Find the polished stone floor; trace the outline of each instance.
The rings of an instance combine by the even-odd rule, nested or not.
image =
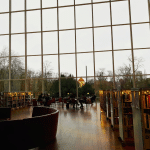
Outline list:
[[[111,129],[110,123],[106,118],[105,114],[100,108],[100,103],[95,103],[91,106],[90,104],[86,106],[85,104],[83,109],[77,108],[72,108],[72,106],[68,109],[67,110],[65,105],[64,105],[63,109],[61,104],[57,104],[57,105],[53,107],[59,110],[59,115],[58,128],[56,138],[57,139],[48,145],[43,147],[40,147],[34,148],[31,150],[45,150],[43,149],[50,150],[135,150],[134,147],[129,146],[123,147],[118,139],[118,132]],[[22,119],[26,117],[31,117],[32,107],[28,107],[30,108],[24,108],[12,111],[12,115],[11,119],[18,119],[16,118]]]

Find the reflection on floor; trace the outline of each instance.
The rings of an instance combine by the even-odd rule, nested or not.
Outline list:
[[[90,105],[85,105],[83,109],[77,108],[73,109],[71,106],[69,109],[66,109],[66,105],[62,109],[62,106],[58,104],[53,108],[56,108],[60,111],[59,116],[58,129],[57,133],[56,140],[49,144],[49,145],[42,147],[35,148],[32,150],[45,150],[43,149],[50,150],[102,150],[135,150],[134,147],[123,147],[118,139],[118,132],[112,130],[110,126],[110,124],[106,119],[105,113],[101,111],[99,102],[94,104],[92,106]],[[16,115],[19,115],[19,112],[12,111],[12,116],[15,118]],[[25,109],[21,113],[25,114],[30,118],[32,113],[25,113]],[[33,110],[30,108],[26,108],[26,110],[30,111],[31,112]]]

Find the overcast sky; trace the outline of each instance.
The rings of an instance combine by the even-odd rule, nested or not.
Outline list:
[[[106,71],[112,71],[112,49],[110,18],[110,3],[101,3],[99,4],[93,4],[94,26],[108,26],[106,27],[102,27],[94,28],[94,51],[104,51],[102,52],[95,52],[95,68],[96,72],[101,68],[105,68]],[[114,50],[131,49],[130,29],[129,22],[129,16],[128,1],[112,2],[112,24],[127,24],[129,25],[117,26],[113,26],[113,46]],[[86,76],[85,65],[88,69],[88,76],[94,76],[93,53],[93,35],[92,28],[87,29],[76,30],[76,52],[88,52],[90,53],[77,54],[77,76]],[[75,49],[75,30],[59,31],[59,48],[60,54],[65,53],[73,53],[71,54],[60,55],[60,71],[70,73],[76,76]],[[134,52],[134,57],[142,57],[144,61],[143,66],[140,71],[150,74],[149,59],[150,49],[141,50],[141,48],[145,48],[150,47],[150,32],[149,23],[144,23],[142,24],[136,24],[132,25],[133,43],[133,48],[138,48]],[[131,0],[131,11],[132,23],[143,22],[149,22],[148,9],[148,0]],[[91,5],[76,6],[76,28],[88,27],[92,27],[92,12]],[[43,32],[43,54],[58,54],[58,35],[57,31],[51,32]],[[69,7],[59,8],[59,29],[74,29],[74,7]],[[41,55],[41,33],[27,33],[27,55]],[[52,9],[45,9],[42,11],[43,15],[43,31],[44,31],[57,30],[57,7]],[[12,55],[23,56],[21,59],[24,63],[25,47],[25,34],[19,34],[17,35],[12,35],[11,48],[13,52]],[[27,32],[32,32],[41,31],[40,9],[33,11],[27,11]],[[12,12],[11,27],[11,33],[22,33],[25,31],[24,26],[24,12]],[[131,54],[131,50],[126,50],[122,51],[114,51],[114,57],[115,71],[119,67],[129,63],[127,59]],[[9,34],[9,13],[0,14],[0,34]],[[41,56],[28,56],[28,68],[37,71],[41,70]],[[56,55],[43,56],[44,62],[49,61],[50,65],[49,70],[51,68],[56,75],[58,72],[58,56]],[[12,11],[20,10],[24,10],[24,0],[12,0]],[[9,50],[9,35],[0,36],[0,53],[5,46]],[[27,9],[31,9],[40,8],[40,0],[27,0]],[[9,0],[0,0],[0,12],[8,12],[9,10]],[[43,8],[50,7],[56,7],[57,5],[56,0],[43,0]],[[59,0],[59,6],[69,5],[73,5],[74,1],[72,0]],[[90,0],[76,0],[76,4],[89,3],[92,1]],[[101,2],[104,0],[93,0],[93,2]]]

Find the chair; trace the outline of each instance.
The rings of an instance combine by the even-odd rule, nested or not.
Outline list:
[[[76,104],[76,108],[78,104],[76,100],[73,98],[71,101],[73,105],[73,109],[75,106]]]
[[[62,102],[67,103],[67,100],[65,99],[62,100],[64,101]]]
[[[92,99],[88,98],[86,100],[86,106],[87,108],[87,104],[92,104],[91,100]]]
[[[52,104],[53,103],[56,107],[55,99],[56,98],[52,98],[51,103]],[[51,104],[50,106],[52,106]]]
[[[51,104],[51,100],[48,100],[47,105],[48,106],[52,105]]]

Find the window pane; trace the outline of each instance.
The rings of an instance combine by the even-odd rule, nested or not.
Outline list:
[[[116,86],[119,86],[124,89],[129,89],[133,88],[133,81],[132,76],[128,76],[131,75],[133,75],[132,63],[132,59],[131,52],[130,50],[128,51],[120,51],[114,52],[114,56],[115,70],[115,74],[119,76],[116,76],[115,81],[119,83],[117,83],[118,85]]]
[[[75,36],[74,31],[60,31],[60,41],[59,39],[60,43],[60,53],[67,53],[74,52],[75,54]]]
[[[56,78],[58,77],[58,55],[51,55],[47,56],[43,56],[43,66],[44,78],[53,78],[51,77]]]
[[[36,10],[38,11],[31,11],[27,12],[27,30],[28,32],[39,31],[41,30],[41,25],[40,14],[40,10]]]
[[[104,3],[100,4],[94,4],[93,6],[94,20],[94,26],[111,25],[110,24],[110,8],[109,3]]]
[[[53,54],[56,53],[54,54],[58,53],[58,45],[57,32],[46,32],[48,33],[43,33],[43,54]]]
[[[130,34],[130,27],[126,25],[127,26],[114,26],[113,29],[113,37],[114,45],[114,49],[131,49],[131,45]]]
[[[57,0],[42,0],[42,6],[43,8],[48,7],[56,7],[57,5]]]
[[[8,12],[9,10],[9,0],[0,0],[0,12]],[[1,21],[0,20],[0,22],[1,22]]]
[[[59,28],[62,29],[74,28],[74,7],[70,7],[66,8],[59,8]]]
[[[21,13],[12,13],[12,19],[11,17],[12,21],[11,28],[12,26],[11,31],[13,33],[15,33],[24,32],[25,28],[24,27],[24,12],[19,12]]]
[[[4,36],[0,36],[0,52],[1,54],[4,50],[5,52],[7,57],[9,54],[9,36],[7,35]]]
[[[27,9],[29,9],[40,8],[40,0],[27,0]]]
[[[43,28],[44,32],[46,30],[57,30],[57,9],[49,9],[47,10],[43,10]]]
[[[95,92],[94,91],[94,78],[88,78],[87,76],[87,82],[86,82],[86,78],[82,78],[83,80],[85,80],[80,83],[78,82],[78,96],[80,97],[84,96],[88,97],[92,96]],[[80,78],[78,78],[78,81],[79,81]],[[84,81],[86,84],[84,85]],[[80,87],[81,86],[83,87]]]
[[[65,55],[60,55],[60,70],[61,74],[63,74],[70,75],[70,74],[74,76],[75,77],[76,77],[76,73],[75,60],[75,55],[73,54],[69,54]]]
[[[95,70],[97,75],[103,74],[101,75],[103,76],[108,76],[106,75],[111,76],[113,76],[112,61],[112,52],[96,52],[95,55]]]
[[[132,22],[145,22],[149,21],[149,17],[148,6],[148,1],[146,0],[131,0],[131,12]]]
[[[131,52],[130,50],[125,50],[127,51],[115,51],[114,54],[114,58],[115,70],[115,74],[118,75],[129,75],[133,74],[132,69],[132,63],[131,59],[132,61]]]
[[[95,44],[94,42],[95,46],[95,51],[104,50],[110,50],[112,49],[111,40],[111,28],[109,27],[105,27],[101,28],[95,28],[94,31],[94,40]]]
[[[56,92],[56,91],[59,92],[59,84],[58,84],[58,80],[53,80],[53,79],[46,79],[44,80],[44,93],[46,93],[49,94],[51,98],[53,96],[53,92],[55,91]],[[58,96],[56,96],[56,97],[59,97],[59,93]],[[55,87],[55,88],[54,87]],[[56,90],[57,89],[57,90]],[[55,96],[54,96],[55,97]]]
[[[11,57],[11,79],[25,79],[25,57]]]
[[[50,97],[57,97],[55,98],[59,97],[59,79],[54,79],[56,80],[47,80],[43,81],[46,82],[46,86],[44,83],[44,88],[47,92],[48,93],[50,94]]]
[[[42,91],[42,80],[38,79],[33,79],[31,80],[27,80],[27,91],[28,91],[32,92],[35,98],[38,98],[38,96]]]
[[[99,2],[108,1],[110,0],[93,0],[93,2]]]
[[[25,80],[16,80],[18,81],[14,80],[12,81],[11,82],[11,92],[18,92],[25,91]]]
[[[57,0],[42,0],[42,6],[43,8],[48,7],[53,7],[57,6]]]
[[[2,57],[3,55],[4,58],[0,58],[0,79],[9,79],[9,57],[5,57],[6,55],[4,50],[1,54],[0,52],[0,56]]]
[[[85,53],[83,54],[78,54],[77,57],[77,73],[78,77],[81,76],[86,76],[86,65],[87,67],[87,76],[94,76],[93,60],[93,53]]]
[[[102,71],[96,79],[95,84],[95,91],[98,91],[96,93],[97,99],[99,96],[99,90],[104,90],[113,89],[113,77],[106,77],[102,74],[104,73]]]
[[[134,58],[135,70],[138,75],[139,73],[142,74],[150,74],[149,59],[149,55],[147,54],[150,54],[150,49],[144,49],[146,50],[142,49],[144,50],[134,50]]]
[[[136,87],[139,88],[146,88],[144,87],[149,88],[150,88],[150,76],[147,75],[145,76],[144,76],[141,75],[135,77],[136,81]],[[140,72],[138,73],[140,74]]]
[[[27,34],[27,55],[32,55],[41,54],[41,34],[39,33],[34,33],[32,34]]]
[[[91,37],[93,37],[92,33],[92,29],[84,29],[80,30],[77,30],[76,34],[77,32],[77,50],[78,52],[93,51],[93,38]]]
[[[28,56],[27,59],[27,78],[31,78],[36,77],[36,78],[41,77],[41,56]]]
[[[3,92],[8,92],[9,90],[9,81],[5,80],[6,81],[0,81],[0,91]]]
[[[76,6],[76,26],[77,28],[84,27],[91,27],[92,25],[92,16],[91,5],[87,5],[85,6]]]
[[[12,7],[12,11],[20,10],[24,10],[24,0],[11,0]]]
[[[59,6],[72,5],[74,5],[74,0],[59,0]]]
[[[8,34],[9,32],[9,14],[0,14],[0,34]]]
[[[87,3],[91,3],[91,0],[75,0],[75,3],[78,4]]]
[[[23,34],[19,34],[21,35],[12,35],[11,38],[11,54],[12,56],[25,55],[25,35]]]
[[[133,80],[132,76],[117,76],[116,78],[117,86],[116,84],[117,88],[131,90],[132,87],[133,89]]]
[[[129,23],[129,14],[128,5],[128,1],[124,1],[120,2],[113,2],[112,5],[112,23],[114,24],[118,24]]]
[[[134,28],[132,28],[133,30],[133,44],[134,48],[135,48],[150,47],[150,41],[149,43],[150,39],[150,33],[149,24],[141,24],[137,25],[133,25],[132,27]]]

